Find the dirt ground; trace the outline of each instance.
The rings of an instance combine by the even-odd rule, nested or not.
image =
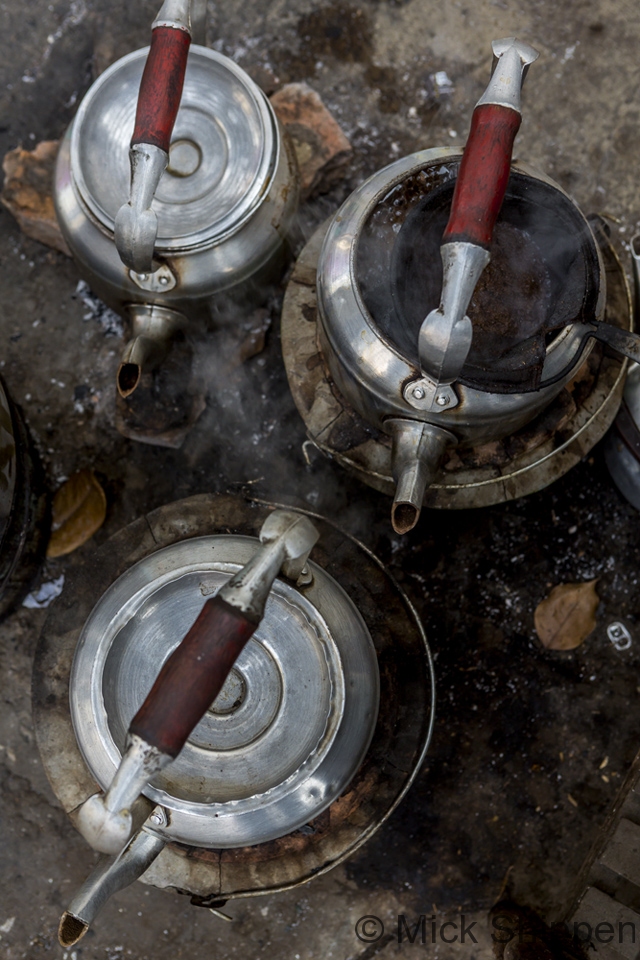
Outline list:
[[[188,904],[188,899],[137,884],[112,899],[84,940],[68,955],[56,943],[57,920],[95,858],[68,821],[47,783],[34,742],[30,702],[31,661],[46,611],[21,608],[0,627],[0,819],[0,957],[69,960],[258,958],[362,960],[419,954],[468,960],[491,957],[485,912],[498,896],[509,868],[513,896],[551,919],[560,915],[582,861],[640,744],[640,595],[638,591],[639,514],[618,495],[598,449],[553,487],[523,500],[478,511],[425,511],[417,529],[401,540],[391,532],[388,501],[318,456],[307,466],[302,454],[305,431],[289,394],[281,359],[278,328],[279,296],[269,304],[273,320],[264,352],[211,383],[207,408],[179,451],[126,441],[114,428],[114,393],[122,336],[100,305],[83,293],[73,261],[24,237],[8,212],[0,208],[0,367],[12,396],[24,412],[53,489],[78,468],[92,466],[108,492],[108,517],[94,544],[160,504],[202,491],[244,492],[301,502],[342,522],[389,564],[424,618],[437,669],[437,724],[428,759],[408,797],[383,829],[347,865],[290,893],[227,904],[232,924]],[[464,144],[472,109],[489,76],[491,39],[517,34],[541,50],[523,94],[524,120],[515,153],[544,170],[573,195],[584,211],[607,214],[627,269],[628,241],[640,224],[640,201],[635,182],[640,141],[640,14],[632,0],[587,0],[562,5],[550,0],[372,0],[333,2],[235,0],[209,4],[209,43],[248,70],[269,92],[287,81],[304,80],[320,93],[354,145],[354,159],[342,183],[301,210],[301,227],[306,237],[365,177],[393,159],[426,146]],[[91,80],[114,59],[146,43],[158,0],[130,4],[119,0],[6,0],[0,4],[0,152],[62,136]],[[532,611],[554,584],[596,578],[600,601],[595,632],[573,653],[546,652],[535,637]],[[426,946],[396,943],[397,915],[477,920],[474,943]],[[363,914],[381,917],[387,933],[371,945],[357,939],[354,925]],[[607,637],[607,626],[621,620],[632,636],[632,647],[619,653]],[[68,569],[65,559],[47,562],[39,580],[52,581]]]

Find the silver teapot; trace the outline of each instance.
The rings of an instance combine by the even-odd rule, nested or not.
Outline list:
[[[106,854],[70,902],[59,926],[60,943],[68,949],[83,936],[110,895],[135,880],[191,894],[193,904],[214,909],[237,896],[252,897],[292,887],[330,869],[358,849],[392,812],[421,768],[433,726],[434,675],[424,630],[406,596],[370,551],[319,516],[221,496],[201,495],[161,507],[122,530],[68,578],[68,606],[54,606],[41,639],[33,678],[38,744],[53,790],[89,844]]]
[[[226,57],[201,45],[190,45],[190,3],[186,0],[166,0],[152,26],[152,47],[135,51],[110,66],[89,89],[61,144],[56,168],[54,198],[61,229],[84,278],[99,297],[130,321],[132,339],[126,346],[117,383],[122,397],[132,393],[145,366],[159,362],[175,334],[196,324],[205,329],[236,317],[238,308],[255,308],[269,283],[278,278],[287,259],[289,230],[298,205],[298,177],[295,159],[266,96],[242,69]]]
[[[395,162],[372,176],[348,198],[329,225],[317,265],[318,341],[333,383],[348,405],[375,431],[393,438],[392,467],[396,487],[391,519],[397,532],[408,532],[417,522],[425,493],[452,447],[473,447],[507,437],[541,413],[573,378],[589,356],[595,337],[631,359],[640,359],[640,337],[603,322],[606,300],[605,269],[591,226],[562,187],[526,164],[511,161],[511,151],[520,120],[520,91],[526,68],[537,56],[532,49],[511,37],[493,43],[497,60],[489,87],[476,107],[464,156],[449,148],[425,150]]]

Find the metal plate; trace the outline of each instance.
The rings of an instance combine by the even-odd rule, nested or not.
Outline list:
[[[252,845],[283,836],[319,815],[348,785],[367,751],[376,724],[379,690],[377,659],[368,629],[350,598],[327,573],[311,562],[313,582],[302,591],[277,579],[262,622],[239,658],[227,683],[176,760],[144,793],[171,813],[166,838],[203,847],[223,848]],[[206,596],[211,595],[256,552],[257,539],[225,535],[201,537],[171,545],[148,556],[122,575],[106,592],[89,616],[81,635],[71,671],[70,700],[73,725],[85,762],[103,789],[109,785],[119,762],[129,725],[164,662],[193,623]]]
[[[248,220],[266,191],[277,164],[278,140],[273,112],[264,94],[233,61],[207,48],[191,45],[181,103],[173,132],[169,166],[162,178],[152,205],[158,217],[158,251],[170,251],[215,243],[239,229]],[[73,123],[71,143],[71,175],[87,208],[111,232],[118,209],[128,200],[130,179],[129,146],[133,131],[140,80],[148,52],[148,47],[120,59],[101,75],[84,98]]]

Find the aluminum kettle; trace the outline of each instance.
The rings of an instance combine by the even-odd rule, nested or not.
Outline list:
[[[54,200],[61,229],[85,280],[106,303],[129,320],[131,332],[117,379],[120,393],[126,397],[137,386],[143,368],[159,363],[172,339],[181,331],[208,328],[237,319],[240,311],[256,308],[269,284],[278,279],[288,258],[288,236],[298,205],[298,174],[295,158],[266,96],[243,70],[226,57],[201,45],[192,45],[189,0],[166,0],[153,24],[151,48],[134,51],[109,67],[89,89],[61,144],[55,173]]]

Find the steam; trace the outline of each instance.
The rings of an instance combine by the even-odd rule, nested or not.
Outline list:
[[[363,494],[362,484],[309,445],[303,422],[293,402],[282,360],[279,326],[282,293],[281,289],[266,301],[271,321],[264,351],[241,363],[239,356],[246,331],[247,315],[237,314],[234,322],[211,332],[196,346],[193,373],[195,388],[207,393],[207,405],[196,426],[187,437],[181,451],[188,468],[200,473],[202,490],[220,490],[307,508],[333,519],[338,518],[352,534],[368,538],[373,517],[388,514],[389,502],[387,497]]]

